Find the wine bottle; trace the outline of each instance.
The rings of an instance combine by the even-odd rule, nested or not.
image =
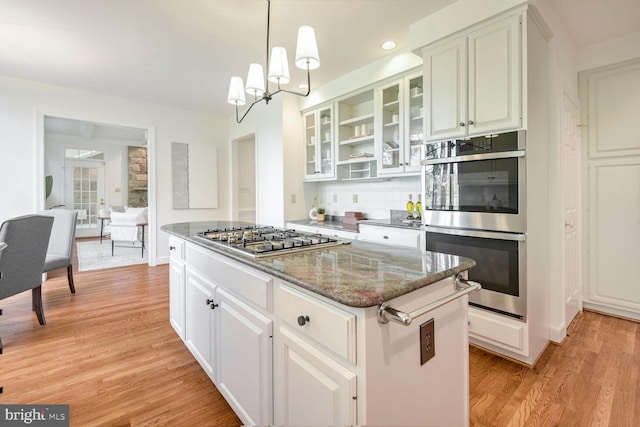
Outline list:
[[[407,219],[413,219],[414,204],[412,200],[412,196],[413,195],[409,194],[409,199],[407,203],[406,204],[407,213],[408,213]]]
[[[422,211],[421,194],[418,194],[418,200],[415,206],[416,214],[416,219],[420,220],[421,219]]]

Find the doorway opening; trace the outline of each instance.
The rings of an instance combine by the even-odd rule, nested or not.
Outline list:
[[[257,216],[257,205],[256,158],[255,136],[254,134],[232,141],[232,163],[233,167],[232,180],[232,219],[234,220],[255,223]]]
[[[148,227],[146,235],[149,265],[155,265],[155,219],[153,185],[153,157],[154,129],[127,124],[114,124],[100,121],[40,114],[38,144],[41,162],[38,180],[44,184],[38,191],[38,209],[53,209],[57,208],[72,209],[78,211],[78,220],[76,224],[76,237],[100,237],[108,234],[108,218],[111,210],[122,210],[126,207],[147,207]]]

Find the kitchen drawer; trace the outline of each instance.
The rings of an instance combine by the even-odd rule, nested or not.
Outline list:
[[[272,283],[272,279],[265,275],[260,274],[238,263],[232,261],[228,258],[214,254],[211,250],[189,243],[186,247],[186,260],[188,267],[197,271],[217,285],[223,287],[259,307],[272,312],[272,300],[271,295]]]
[[[359,240],[392,245],[409,247],[419,249],[420,241],[420,230],[407,230],[399,228],[359,224]]]
[[[185,250],[185,241],[172,235],[169,238],[169,249],[170,257],[174,259],[184,260]]]
[[[526,325],[519,321],[501,316],[470,308],[468,317],[469,321],[469,330],[470,336],[504,348],[520,352],[524,351]]]
[[[355,315],[345,312],[286,286],[280,285],[278,296],[278,309],[280,320],[288,324],[295,330],[308,337],[352,363],[356,364],[356,319]],[[299,325],[299,318],[304,319],[304,325]]]

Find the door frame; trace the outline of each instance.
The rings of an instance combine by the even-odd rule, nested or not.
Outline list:
[[[240,160],[241,160],[238,156],[238,143],[247,140],[252,140],[254,145],[254,160],[253,165],[255,173],[255,180],[254,184],[255,188],[255,199],[254,203],[255,211],[255,217],[257,222],[259,207],[258,192],[259,190],[257,152],[257,138],[255,133],[251,133],[234,139],[230,141],[231,150],[230,151],[230,173],[231,177],[230,206],[231,219],[235,221],[243,221],[240,217],[238,195],[240,191],[239,184],[239,173],[241,173]]]
[[[36,110],[35,115],[36,130],[35,143],[36,178],[35,205],[37,211],[46,210],[45,199],[45,179],[44,166],[45,140],[44,121],[45,117],[52,117],[98,123],[114,126],[122,126],[147,130],[147,135],[148,196],[148,266],[157,266],[157,202],[156,157],[155,125],[129,121],[119,118],[89,115],[76,112],[72,113],[68,112],[62,113],[58,111]]]

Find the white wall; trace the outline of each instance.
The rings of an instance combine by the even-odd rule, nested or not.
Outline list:
[[[36,200],[37,187],[43,195],[44,183],[36,182],[37,170],[43,159],[38,160],[36,148],[38,114],[43,114],[141,128],[153,128],[155,137],[155,152],[150,152],[155,158],[155,175],[148,178],[157,191],[155,202],[155,228],[151,231],[156,235],[155,247],[149,249],[152,256],[155,252],[159,262],[168,262],[168,236],[159,230],[161,225],[170,223],[203,220],[227,219],[229,215],[228,202],[228,162],[221,160],[218,165],[218,185],[221,202],[218,209],[184,210],[173,210],[171,191],[171,141],[181,141],[197,144],[214,144],[218,147],[219,159],[228,159],[228,122],[226,118],[212,116],[204,113],[118,98],[15,78],[0,75],[0,154],[3,160],[0,170],[0,200],[0,219],[34,212],[44,202]]]
[[[420,176],[410,176],[370,182],[364,181],[353,182],[343,181],[322,182],[310,185],[308,190],[310,198],[307,211],[311,208],[313,197],[317,195],[320,207],[325,207],[327,215],[333,215],[344,216],[345,211],[355,211],[364,213],[368,219],[384,219],[390,217],[390,210],[404,210],[410,194],[415,203],[421,191]],[[292,219],[306,219],[306,214],[301,217]],[[357,195],[357,202],[353,201],[353,195]],[[334,202],[334,195],[337,200]]]
[[[241,123],[237,125],[235,116],[229,119],[230,133],[229,141],[236,141],[255,134],[256,157],[257,207],[256,223],[283,227],[287,220],[297,218],[304,211],[302,192],[303,173],[302,168],[302,146],[300,139],[302,132],[302,117],[299,110],[298,98],[294,95],[277,94],[268,105],[263,102],[256,104]],[[295,194],[296,203],[292,203],[291,194]]]

